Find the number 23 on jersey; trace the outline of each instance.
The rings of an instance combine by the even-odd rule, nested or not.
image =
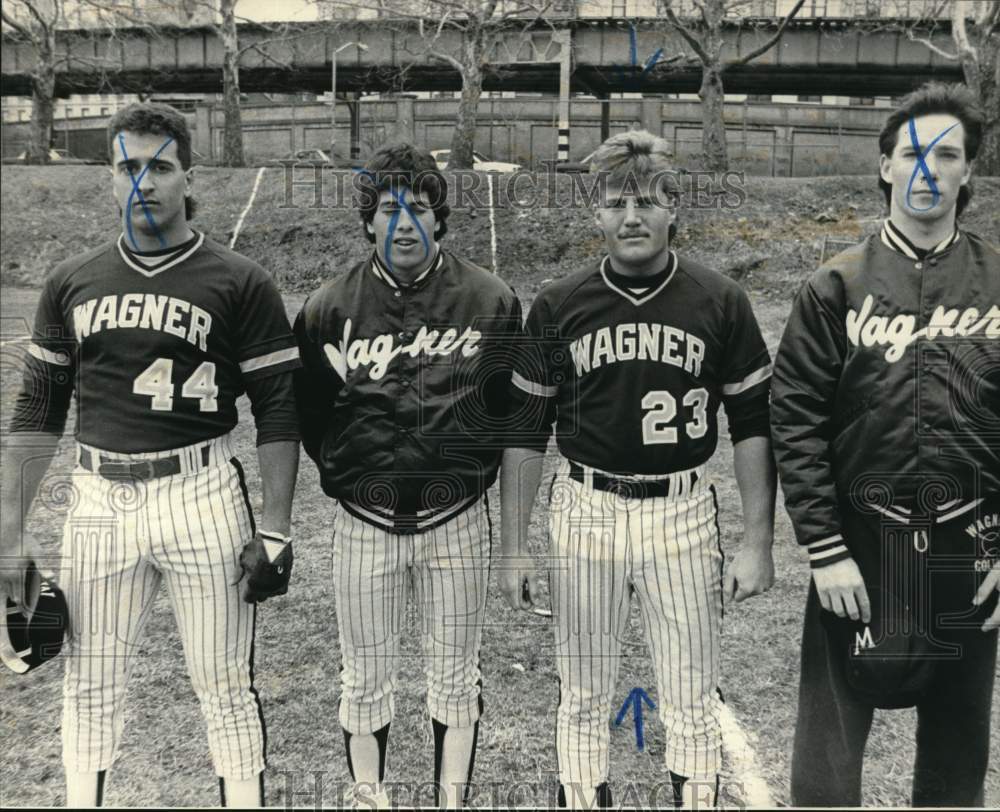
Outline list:
[[[677,415],[677,402],[673,394],[666,390],[651,390],[642,398],[641,407],[647,412],[642,421],[643,443],[647,445],[658,444],[676,444],[678,440],[678,428],[672,425]],[[703,387],[687,391],[682,400],[683,406],[692,408],[692,419],[684,423],[684,430],[689,438],[698,439],[704,436],[709,428],[707,409],[709,398],[708,392]]]
[[[172,411],[174,399],[173,366],[173,359],[159,358],[134,379],[133,394],[152,397],[151,409],[157,411]],[[215,382],[216,364],[205,360],[185,381],[181,388],[181,397],[198,399],[200,412],[216,412],[218,408],[218,400],[219,389]]]

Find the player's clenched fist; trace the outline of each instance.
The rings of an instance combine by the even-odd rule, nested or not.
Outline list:
[[[870,603],[865,584],[859,568],[853,558],[847,558],[839,562],[811,570],[822,607],[837,614],[840,618],[848,616],[854,620],[860,619],[867,624],[871,619]]]
[[[744,546],[736,555],[724,576],[724,595],[727,602],[734,601],[739,602],[755,595],[762,594],[771,588],[775,579],[774,565],[770,545],[763,548]]]
[[[293,563],[291,540],[276,534],[258,531],[244,548],[240,556],[240,562],[246,582],[243,592],[243,600],[249,603],[263,602],[266,598],[286,594]]]
[[[500,588],[507,602],[512,608],[530,611],[535,607],[535,600],[539,593],[534,562],[530,556],[522,555],[514,555],[503,558],[500,574]]]

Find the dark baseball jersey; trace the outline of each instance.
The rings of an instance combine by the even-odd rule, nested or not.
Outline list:
[[[26,381],[41,378],[50,392],[73,382],[78,406],[77,440],[88,445],[123,453],[150,452],[182,447],[225,434],[237,424],[236,402],[248,383],[299,367],[298,352],[278,291],[268,274],[257,264],[198,233],[191,242],[151,267],[127,250],[122,238],[62,263],[47,277],[39,303],[27,362]],[[13,429],[24,428],[31,416],[20,414]],[[48,408],[40,400],[35,408]]]
[[[747,297],[736,282],[671,252],[667,274],[659,285],[638,295],[626,287],[618,287],[608,275],[608,258],[542,289],[529,312],[525,332],[536,344],[534,353],[520,353],[511,391],[520,428],[510,438],[511,445],[544,450],[555,419],[558,450],[571,460],[612,473],[647,475],[665,474],[698,466],[710,459],[717,445],[717,413],[720,403],[726,407],[733,441],[768,433],[770,358]]]
[[[929,252],[920,252],[887,220],[880,233],[834,257],[809,278],[798,294],[782,339],[775,366],[773,420],[774,447],[785,500],[799,543],[807,547],[813,568],[834,563],[851,556],[841,523],[841,507],[865,491],[905,503],[914,501],[921,490],[967,501],[985,492],[1000,492],[1000,298],[1000,253],[976,235],[958,230]]]
[[[294,324],[304,366],[294,377],[304,447],[319,468],[323,490],[360,519],[395,532],[421,532],[444,522],[472,504],[495,480],[502,452],[511,368],[509,342],[521,336],[521,308],[512,288],[490,272],[441,250],[431,268],[410,286],[401,286],[374,256],[324,284],[304,305]]]

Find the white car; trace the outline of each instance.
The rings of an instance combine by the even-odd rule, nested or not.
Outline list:
[[[494,161],[473,150],[474,171],[512,173],[521,170],[521,165],[513,163],[498,161]],[[443,170],[447,168],[450,158],[451,149],[431,150],[431,154],[435,159],[438,169]]]

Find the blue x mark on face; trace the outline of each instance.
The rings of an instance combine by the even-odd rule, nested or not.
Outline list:
[[[911,144],[916,154],[915,165],[908,184],[906,201],[908,206],[915,211],[927,211],[935,207],[940,200],[940,193],[925,159],[937,143],[949,133],[958,123],[952,125],[936,136],[924,150],[922,150],[917,136],[914,118],[910,117],[908,124],[908,130]],[[931,195],[931,202],[929,206],[921,208],[913,206],[910,199],[914,182],[919,172],[926,179]]]
[[[429,253],[429,239],[412,209],[405,200],[405,186],[400,193],[395,186],[390,185],[389,190],[398,205],[407,215],[418,231],[423,244],[426,258]],[[400,216],[400,210],[396,209],[390,217],[388,233],[385,240],[383,253],[389,270],[394,271],[391,257],[393,240]],[[361,174],[365,174],[374,180],[374,173],[365,169],[355,169]]]
[[[132,188],[125,205],[123,214],[128,237],[134,249],[139,250],[133,233],[131,219],[131,211],[133,199],[137,196],[146,219],[162,247],[166,247],[166,242],[146,204],[145,200],[139,188],[139,184],[153,163],[163,151],[174,140],[168,137],[137,177],[126,162],[126,167],[130,177]],[[123,133],[118,133],[118,140],[123,160],[129,161],[125,146]]]

